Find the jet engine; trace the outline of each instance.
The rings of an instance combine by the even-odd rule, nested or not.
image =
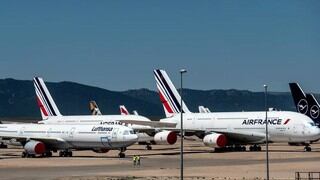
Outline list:
[[[35,141],[28,141],[24,146],[25,151],[29,154],[42,154],[46,152],[46,148],[44,143],[43,142]]]
[[[177,136],[175,132],[171,131],[164,131],[156,133],[154,137],[154,142],[155,140],[156,144],[167,144],[171,145],[176,143],[177,139]]]
[[[92,149],[93,152],[98,153],[106,153],[110,150],[109,149],[103,148],[96,148]]]
[[[227,139],[225,135],[216,133],[214,133],[206,135],[203,139],[204,144],[209,147],[217,148],[221,148],[225,146],[226,146],[227,142]]]

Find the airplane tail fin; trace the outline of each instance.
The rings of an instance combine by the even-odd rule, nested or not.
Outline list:
[[[33,79],[34,87],[35,89],[37,102],[40,109],[41,113],[43,119],[47,119],[50,116],[62,116],[53,99],[51,95],[42,78],[40,77],[36,77]]]
[[[306,95],[303,91],[298,83],[289,83],[290,88],[291,92],[297,112],[307,115],[309,108],[308,102],[306,98]]]
[[[203,106],[198,106],[199,112],[200,113],[207,113],[206,108]]]
[[[137,110],[134,110],[133,113],[135,115],[139,115],[139,114]]]
[[[119,106],[121,115],[129,115],[130,113],[129,112],[124,105],[121,105]]]
[[[160,69],[156,69],[155,71],[154,69],[154,75],[156,82],[157,87],[161,101],[165,111],[166,117],[169,117],[173,115],[173,114],[180,113],[181,104],[181,97],[171,80],[167,74],[166,71]],[[188,108],[183,101],[183,107],[182,112],[185,113],[190,113],[189,109]]]
[[[90,101],[89,104],[89,108],[92,115],[102,115],[102,114],[96,102],[94,101]]]
[[[310,110],[308,116],[313,119],[313,120],[318,127],[320,124],[320,106],[318,102],[314,96],[313,94],[306,94],[306,98],[308,103],[310,107]]]

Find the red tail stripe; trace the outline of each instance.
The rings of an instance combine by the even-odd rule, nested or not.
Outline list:
[[[37,98],[37,102],[40,109],[42,113],[46,116],[48,116],[48,114],[43,105],[39,98],[37,96],[36,100]]]
[[[164,97],[160,91],[159,92],[160,99],[168,113],[173,113],[173,111],[168,103],[168,102]]]
[[[121,113],[128,115],[129,114],[128,111],[124,110],[126,109],[120,108]]]

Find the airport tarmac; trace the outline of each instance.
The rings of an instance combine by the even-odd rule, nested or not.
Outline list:
[[[126,152],[127,157],[123,159],[117,158],[118,151],[111,151],[105,154],[99,154],[89,151],[74,151],[74,157],[63,158],[54,153],[54,157],[48,158],[20,158],[22,149],[18,148],[0,149],[0,179],[59,179],[63,180],[90,179],[123,179],[126,177],[144,179],[178,179],[180,171],[179,166],[180,164],[179,143],[173,146],[159,145],[154,145],[152,150],[144,150],[144,146],[140,145],[130,146]],[[201,142],[185,140],[184,172],[187,179],[263,179],[266,173],[265,158],[265,151],[257,152],[237,152],[213,153],[211,148],[203,146]],[[320,143],[312,145],[312,152],[303,152],[303,146],[289,146],[286,144],[270,144],[270,177],[273,179],[294,179],[296,171],[319,171],[320,162]],[[134,154],[141,156],[141,167],[133,167],[132,158]]]

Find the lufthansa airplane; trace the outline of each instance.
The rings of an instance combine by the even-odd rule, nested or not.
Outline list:
[[[138,137],[139,137],[138,142],[139,145],[146,145],[146,149],[148,150],[152,150],[152,148],[151,144],[156,144],[154,141],[154,135],[145,133],[143,132],[139,132],[141,133],[137,133]],[[89,103],[89,107],[92,115],[102,115],[102,114],[96,102],[94,101],[90,101]],[[124,105],[120,105],[119,107],[121,116],[122,115],[130,115],[129,111],[128,111]],[[138,115],[137,111],[133,110],[134,115]],[[149,126],[150,130],[153,128]]]
[[[90,115],[62,116],[42,78],[38,77],[34,77],[34,84],[38,105],[40,108],[43,120],[38,122],[44,124],[110,124],[108,125],[116,124],[125,125],[135,130],[138,136],[138,142],[152,141],[158,144],[173,144],[177,141],[177,136],[175,132],[171,131],[165,130],[160,129],[160,127],[175,127],[175,123],[168,123],[164,122],[152,121],[145,117],[138,115],[100,115],[94,116]],[[98,106],[92,102],[92,106],[97,108]],[[150,149],[147,144],[147,149]]]
[[[112,149],[120,150],[119,157],[121,158],[125,157],[124,150],[129,146],[137,142],[138,137],[134,132],[132,128],[120,125],[73,125],[43,124],[0,124],[0,137],[5,140],[14,140],[22,145],[24,149],[21,157],[34,157],[37,155],[48,157],[52,156],[52,151],[55,152],[59,150],[59,157],[72,157],[72,149],[81,150],[92,150],[97,153],[105,153]]]
[[[266,123],[268,123],[268,138],[270,142],[306,142],[305,151],[311,151],[310,142],[320,138],[320,131],[310,118],[300,113],[284,111],[272,111],[268,112],[268,119],[266,120],[266,111],[248,112],[225,112],[203,113],[191,113],[183,101],[183,106],[182,110],[183,114],[183,128],[186,136],[191,135],[195,135],[202,139],[205,145],[216,148],[216,150],[225,150],[231,148],[237,150],[243,151],[246,149],[244,145],[250,145],[250,151],[257,151],[261,150],[260,144],[266,143]],[[175,123],[176,127],[172,129],[177,131],[180,127],[180,118],[181,98],[179,94],[165,71],[158,69],[153,71],[159,93],[160,99],[163,105],[167,118],[161,119],[161,122]]]
[[[320,106],[313,94],[305,94],[304,92],[298,83],[289,83],[289,85],[291,92],[296,108],[297,112],[304,114],[310,117],[319,128],[320,126]]]

